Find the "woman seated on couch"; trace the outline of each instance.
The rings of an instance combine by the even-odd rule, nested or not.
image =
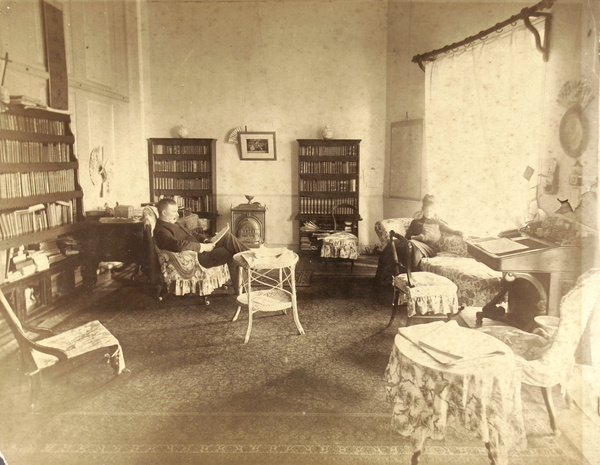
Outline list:
[[[421,212],[411,223],[406,233],[405,240],[390,241],[380,254],[375,279],[382,284],[386,284],[390,282],[390,278],[396,274],[393,252],[391,247],[395,246],[399,262],[405,267],[408,259],[408,240],[412,243],[414,250],[413,262],[411,267],[417,267],[423,257],[433,257],[437,254],[439,250],[437,245],[441,237],[441,232],[462,236],[462,232],[450,228],[444,221],[440,220],[435,211],[435,199],[433,195],[426,194],[423,199]]]

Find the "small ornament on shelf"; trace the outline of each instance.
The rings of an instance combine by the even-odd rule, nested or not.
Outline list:
[[[177,129],[177,134],[182,138],[186,138],[188,137],[190,133],[189,129],[185,126],[184,125],[180,125]]]
[[[328,125],[327,125],[323,128],[322,133],[323,139],[328,140],[334,139],[333,138],[333,129]]]

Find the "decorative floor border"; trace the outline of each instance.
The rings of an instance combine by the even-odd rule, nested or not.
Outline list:
[[[213,454],[263,454],[286,455],[355,456],[406,457],[411,457],[413,452],[410,444],[389,446],[355,445],[343,445],[331,444],[319,445],[297,444],[145,444],[118,444],[48,443],[39,448],[28,444],[12,444],[5,444],[4,451],[17,451],[21,454],[34,452],[52,454],[151,454],[173,454],[177,455],[186,454],[194,455]],[[432,456],[487,456],[487,451],[484,446],[445,446],[428,443],[426,447],[426,454]],[[555,447],[527,449],[511,456],[523,458],[528,457],[556,457],[563,456],[562,452]]]

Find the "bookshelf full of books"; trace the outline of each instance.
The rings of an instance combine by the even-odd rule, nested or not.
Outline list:
[[[181,210],[197,214],[200,218],[209,218],[212,229],[215,227],[214,220],[217,216],[216,205],[215,173],[216,167],[215,161],[216,139],[182,138],[150,138],[148,142],[150,193],[150,202],[158,202],[162,197],[174,198]]]
[[[298,190],[299,206],[296,218],[299,222],[299,252],[315,252],[319,250],[320,239],[331,232],[334,226],[331,213],[334,207],[340,204],[347,204],[359,207],[360,140],[336,139],[332,140],[312,139],[298,139],[298,167],[299,177]],[[349,209],[347,213],[350,219],[354,212]],[[358,230],[351,231],[358,236]],[[341,211],[341,220],[345,213]]]
[[[75,287],[75,274],[81,272],[78,257],[77,233],[83,228],[82,203],[83,194],[78,181],[79,166],[73,150],[74,138],[70,128],[70,116],[66,113],[14,104],[0,114],[0,287],[24,321],[30,321],[32,316],[41,308],[49,308],[66,289]],[[65,276],[70,276],[69,285],[64,280]]]

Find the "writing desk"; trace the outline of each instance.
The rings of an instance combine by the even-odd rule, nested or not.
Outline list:
[[[561,295],[561,282],[568,273],[579,274],[581,270],[581,248],[576,246],[561,246],[521,234],[512,238],[486,238],[466,240],[468,252],[477,260],[495,270],[504,272],[505,281],[512,279],[511,273],[522,273],[547,275],[549,279],[533,277],[544,286],[547,294],[547,311],[549,315],[560,316],[559,307]]]
[[[136,219],[114,218],[103,218],[101,222],[96,219],[86,219],[86,226],[83,236],[83,251],[86,268],[85,278],[88,284],[96,282],[96,271],[100,262],[121,262],[126,265],[136,263],[139,267],[144,263],[145,257],[143,245],[143,221]]]

